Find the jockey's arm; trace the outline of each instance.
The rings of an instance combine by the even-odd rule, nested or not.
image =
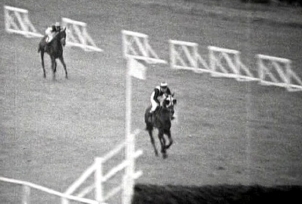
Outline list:
[[[52,31],[52,29],[53,28],[49,27],[45,30],[45,34],[48,35],[50,35]]]
[[[171,95],[171,92],[169,88],[167,87],[166,95],[167,93],[167,95]]]
[[[158,99],[159,94],[159,90],[158,89],[154,89],[153,96],[153,100],[157,102],[158,103],[160,103]]]

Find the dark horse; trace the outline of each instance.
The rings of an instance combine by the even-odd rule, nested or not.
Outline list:
[[[44,36],[40,42],[39,44],[38,51],[41,55],[42,66],[43,70],[43,74],[44,78],[46,78],[46,74],[44,64],[44,52],[48,53],[50,57],[51,61],[51,66],[53,73],[53,79],[55,79],[55,75],[57,66],[56,60],[58,57],[64,67],[65,71],[65,76],[67,80],[68,76],[65,61],[64,63],[63,52],[63,46],[65,46],[66,42],[66,28],[65,28],[61,30],[60,30],[52,40],[52,41],[47,44],[46,41],[47,36]]]
[[[158,152],[155,143],[152,132],[154,127],[158,129],[158,136],[160,141],[161,147],[161,152],[163,156],[163,158],[167,158],[167,154],[166,150],[172,145],[173,141],[170,130],[171,128],[171,123],[174,112],[174,105],[176,105],[177,100],[173,98],[174,93],[164,98],[159,107],[155,110],[154,115],[151,119],[150,114],[150,112],[151,106],[148,107],[145,112],[145,117],[146,129],[148,132],[150,136],[151,142],[153,146],[155,153],[156,156],[158,156]],[[166,144],[166,140],[164,136],[166,134],[169,140],[169,144],[167,146]]]

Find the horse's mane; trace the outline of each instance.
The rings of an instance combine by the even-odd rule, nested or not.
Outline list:
[[[57,40],[58,37],[59,39],[60,34],[65,31],[61,29],[58,33],[57,31],[57,33],[54,37],[52,41]]]

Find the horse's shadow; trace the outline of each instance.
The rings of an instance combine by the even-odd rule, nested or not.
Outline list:
[[[153,130],[155,127],[158,131],[158,136],[160,143],[161,147],[161,151],[163,158],[167,158],[167,150],[173,143],[173,141],[171,133],[171,122],[173,117],[174,111],[174,106],[176,103],[176,99],[173,98],[173,95],[169,95],[163,100],[161,104],[155,111],[152,117],[151,118],[150,112],[151,106],[148,107],[145,112],[145,119],[146,129],[148,132],[150,137],[151,143],[154,149],[155,155],[158,156],[158,151],[156,147],[153,135]],[[167,145],[166,142],[165,135],[168,137],[169,142]]]

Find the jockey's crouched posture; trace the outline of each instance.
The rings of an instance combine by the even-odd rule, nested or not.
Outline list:
[[[171,93],[170,89],[169,88],[167,83],[166,82],[162,82],[160,85],[155,87],[153,92],[152,93],[150,98],[151,104],[152,105],[150,111],[150,120],[152,120],[153,114],[154,112],[160,104],[159,97],[165,97],[165,95],[170,95]],[[174,117],[171,118],[174,119]]]
[[[47,34],[46,43],[52,42],[50,41],[55,37],[58,32],[60,32],[61,27],[59,22],[56,22],[55,24],[49,27],[45,30],[45,31],[46,36]]]

